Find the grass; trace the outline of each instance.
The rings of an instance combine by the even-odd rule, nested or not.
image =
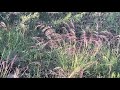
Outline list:
[[[33,40],[29,37],[25,36],[20,32],[15,30],[8,31],[8,32],[0,30],[0,36],[1,40],[0,42],[1,48],[0,46],[1,54],[2,66],[4,66],[1,70],[0,69],[1,73],[0,77],[5,78],[10,73],[7,65],[5,67],[4,62],[6,62],[8,60],[14,61],[13,59],[16,54],[17,56],[17,60],[13,63],[17,63],[15,66],[15,68],[21,67],[22,68],[27,67],[27,71],[26,69],[25,72],[22,71],[21,75],[18,75],[22,77],[33,78],[39,78],[44,77],[48,74],[49,70],[53,70],[56,67],[61,67],[64,71],[66,75],[67,78],[90,78],[96,77],[94,78],[101,77],[105,77],[109,78],[114,77],[119,77],[119,74],[120,70],[118,70],[119,64],[119,57],[118,53],[115,53],[108,48],[104,46],[98,51],[97,50],[96,54],[91,55],[89,52],[89,49],[88,49],[84,47],[82,51],[80,52],[75,53],[71,55],[69,54],[70,52],[71,51],[67,51],[68,47],[75,47],[73,46],[68,45],[70,46],[65,45],[64,47],[60,47],[56,49],[53,49],[49,51],[44,50],[43,52],[41,46],[39,46],[36,48],[31,48],[32,45],[35,44],[35,41],[31,41]]]
[[[40,31],[38,30],[29,30],[27,27],[24,32],[16,28],[8,30],[1,29],[0,32],[0,78],[10,78],[8,77],[17,78],[64,78],[115,78],[120,78],[120,63],[119,58],[120,60],[119,39],[117,43],[116,42],[117,39],[112,42],[109,42],[116,38],[117,35],[113,37],[110,41],[107,41],[110,38],[106,36],[108,35],[101,35],[99,31],[97,35],[92,32],[88,31],[81,32],[81,35],[78,37],[70,31],[70,30],[74,28],[63,26],[67,29],[69,29],[69,33],[65,34],[58,33],[56,34],[62,36],[66,36],[59,42],[62,42],[58,44],[62,44],[55,48],[55,44],[52,43],[53,45],[52,50],[50,46],[49,39],[45,39],[43,36],[43,42],[42,42],[32,37],[41,37],[36,34]],[[84,16],[78,14],[73,17],[71,12],[70,11],[63,20],[70,22],[69,21],[71,16],[74,19],[82,18]],[[62,20],[54,21],[54,24],[57,24],[62,23]],[[25,19],[26,18],[25,20],[30,19],[30,15],[28,18],[26,15]],[[56,40],[58,39],[50,39],[54,41],[53,42],[57,43]],[[74,37],[78,38],[75,40],[71,39],[70,38]],[[112,46],[111,46],[107,43],[111,43],[114,45]],[[48,30],[52,30],[52,28],[47,28]],[[48,48],[46,50],[45,46],[47,46],[48,44]],[[24,16],[22,19],[24,20]],[[107,38],[106,41],[104,39]],[[76,33],[75,30],[74,33]],[[85,14],[84,12],[83,15]]]

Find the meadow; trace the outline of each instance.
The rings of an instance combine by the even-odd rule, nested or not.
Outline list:
[[[0,12],[0,78],[120,78],[120,12]]]

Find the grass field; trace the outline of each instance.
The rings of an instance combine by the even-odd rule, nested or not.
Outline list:
[[[66,13],[54,12],[53,14],[49,13],[32,13],[28,14],[24,13],[17,14],[21,20],[17,25],[13,24],[11,25],[9,20],[5,19],[3,24],[3,19],[1,20],[0,29],[0,59],[1,57],[0,66],[0,78],[11,78],[9,77],[16,78],[120,78],[120,44],[119,25],[119,21],[120,13],[113,12],[109,12],[101,13],[95,12],[91,13],[87,12],[78,12],[74,13],[70,12]],[[41,19],[39,15],[39,21],[38,19],[38,14],[41,15]],[[48,14],[47,19],[44,16]],[[4,13],[7,15],[9,13]],[[8,17],[11,18],[13,17]]]

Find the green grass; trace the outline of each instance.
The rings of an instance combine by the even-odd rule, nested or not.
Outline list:
[[[109,48],[103,47],[101,49],[96,55],[90,55],[86,48],[84,51],[77,53],[76,52],[73,56],[69,56],[67,52],[66,53],[66,48],[67,47],[54,49],[50,51],[47,51],[37,50],[42,48],[39,47],[35,49],[30,47],[36,43],[29,37],[25,36],[20,32],[15,30],[11,30],[10,32],[6,32],[1,30],[0,33],[0,38],[1,38],[0,42],[1,60],[6,60],[9,58],[11,61],[14,57],[16,54],[18,58],[17,58],[16,62],[19,61],[18,65],[17,63],[17,67],[19,66],[24,67],[28,66],[27,72],[24,73],[23,77],[32,78],[40,78],[42,70],[51,70],[55,68],[56,67],[60,67],[64,70],[67,75],[68,78],[72,78],[75,77],[80,78],[80,76],[79,74],[82,69],[83,73],[82,77],[87,78],[91,78],[96,77],[94,78],[101,77],[111,78],[114,77],[119,77],[120,70],[119,69],[119,55],[113,51],[112,52]]]
[[[63,69],[66,78],[120,78],[120,61],[119,46],[119,42],[117,48],[113,49],[108,46],[105,44],[97,51],[96,47],[89,45],[88,45],[87,49],[86,47],[82,47],[82,50],[74,53],[71,56],[71,51],[67,51],[68,47],[73,48],[74,46],[65,44],[61,47],[59,47],[55,49],[49,50],[45,50],[43,46],[41,45],[36,46],[36,41],[32,39],[33,37],[38,35],[39,30],[37,31],[34,30],[35,24],[36,18],[38,18],[39,14],[40,13],[36,13],[36,14],[25,15],[21,17],[22,19],[22,24],[24,27],[19,26],[19,23],[17,27],[18,28],[11,29],[7,31],[0,29],[0,56],[1,60],[0,67],[0,78],[7,78],[8,75],[12,73],[17,73],[20,78],[43,78],[48,77],[49,79],[49,72],[54,70],[56,67],[60,67]],[[55,19],[49,18],[49,15],[43,13],[43,15],[46,21],[48,21],[45,15],[51,20],[50,24],[54,24],[51,26],[56,26],[56,29],[61,23],[66,22],[70,22],[68,21],[72,20],[77,23],[76,24],[80,26],[77,29],[79,33],[81,29],[86,29],[83,27],[88,27],[82,24],[87,16],[87,12],[83,12],[83,13],[80,12],[74,15],[73,16],[74,12],[69,12],[64,15],[63,13],[63,18]],[[106,18],[104,14],[103,17],[107,20],[103,24],[104,27],[100,26],[98,27],[101,27],[101,30],[105,30],[109,27],[114,27],[110,25],[113,25],[117,27],[115,28],[117,35],[119,32],[119,28],[117,24],[118,23],[115,23],[116,18],[116,14],[120,14],[118,13],[113,13],[115,14],[110,14],[110,17]],[[24,25],[27,21],[27,24],[32,22],[33,24],[34,24],[33,26],[29,25]],[[39,18],[42,18],[42,12],[40,16]],[[92,15],[88,17],[96,17],[91,14]],[[93,27],[96,27],[94,23],[93,22]],[[105,25],[109,25],[105,28],[104,24]],[[92,50],[96,51],[92,53],[91,54]],[[35,48],[31,47],[35,45]],[[35,21],[33,22],[33,18]],[[32,29],[28,27],[32,27]],[[61,15],[57,15],[60,16],[62,16]],[[92,21],[94,21],[93,18]]]

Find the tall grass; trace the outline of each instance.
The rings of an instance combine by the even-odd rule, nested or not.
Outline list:
[[[0,14],[4,19],[7,29],[1,28],[0,26],[0,78],[120,78],[120,53],[119,55],[120,49],[119,25],[118,21],[116,24],[117,17],[119,17],[119,13],[111,13],[104,12],[106,13],[97,12],[93,13],[87,12],[67,12],[53,13],[39,12],[41,13],[35,12],[37,13],[19,13],[18,17],[22,20],[18,22],[20,22],[17,26],[10,24],[11,20],[7,19],[6,17],[11,17],[11,13],[4,15],[5,13]],[[41,23],[37,26],[36,23]],[[40,26],[37,28],[35,27]],[[104,20],[101,19],[106,19]]]

